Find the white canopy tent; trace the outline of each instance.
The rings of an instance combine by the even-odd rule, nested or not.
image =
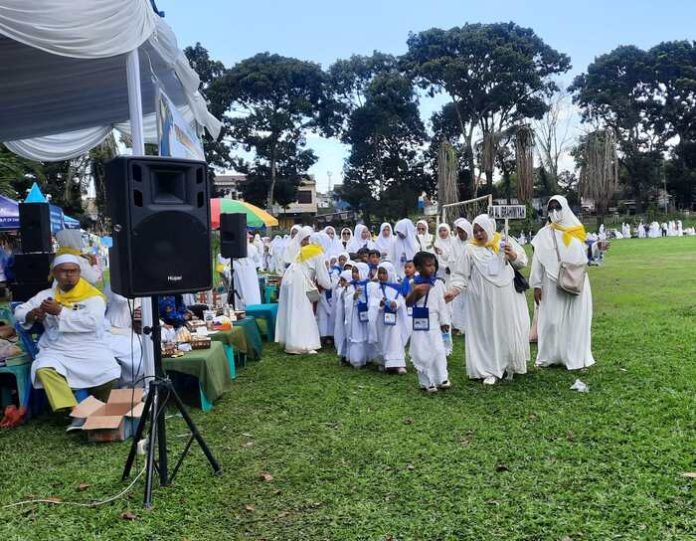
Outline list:
[[[198,91],[200,81],[181,50],[171,29],[154,11],[148,0],[0,0],[0,140],[12,151],[27,158],[42,161],[57,161],[79,156],[98,144],[115,128],[132,135],[133,155],[144,155],[144,140],[156,142],[155,117],[155,88],[158,83],[182,114],[215,137],[219,134],[220,122],[209,113],[204,99]],[[145,374],[154,374],[152,342],[145,340]],[[152,315],[149,302],[142,304],[143,325],[152,325]]]

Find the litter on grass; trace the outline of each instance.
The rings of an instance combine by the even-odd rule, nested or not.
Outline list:
[[[589,391],[589,386],[583,382],[579,379],[576,379],[574,383],[570,388],[570,390],[574,390],[579,392],[582,393],[588,393]]]

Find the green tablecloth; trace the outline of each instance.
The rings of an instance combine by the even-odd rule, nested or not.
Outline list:
[[[233,347],[234,351],[248,356],[250,348],[247,341],[247,336],[244,329],[241,327],[234,327],[228,331],[219,331],[214,334],[210,335],[211,340],[224,343]]]
[[[223,394],[226,382],[230,377],[227,359],[222,343],[212,341],[210,349],[190,351],[177,358],[166,358],[162,360],[164,371],[174,371],[190,375],[198,379],[209,401],[213,402]]]
[[[251,317],[247,317],[242,320],[238,320],[233,323],[234,328],[242,328],[245,334],[248,347],[247,357],[251,360],[261,359],[263,344],[260,332],[255,318]]]

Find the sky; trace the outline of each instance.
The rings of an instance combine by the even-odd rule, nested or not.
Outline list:
[[[620,45],[635,45],[642,48],[649,48],[663,41],[696,38],[696,0],[576,0],[572,2],[560,0],[318,0],[156,0],[157,5],[176,34],[181,48],[201,42],[214,59],[222,61],[228,67],[259,52],[270,52],[316,62],[326,68],[337,59],[357,54],[370,55],[374,50],[397,55],[405,53],[407,35],[434,27],[449,28],[467,23],[513,22],[533,29],[548,45],[571,56],[572,69],[560,79],[567,87],[576,74],[583,73],[596,56],[609,52]],[[319,191],[325,191],[328,186],[327,172],[332,171],[332,184],[339,183],[347,148],[337,141],[313,137],[308,142],[320,159],[309,171],[316,176]],[[438,104],[421,100],[422,117],[426,121]],[[574,119],[571,133],[579,133],[581,128]]]

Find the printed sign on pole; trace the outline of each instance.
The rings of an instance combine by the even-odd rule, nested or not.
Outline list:
[[[489,216],[495,219],[526,219],[526,206],[522,205],[493,205],[489,207]]]

